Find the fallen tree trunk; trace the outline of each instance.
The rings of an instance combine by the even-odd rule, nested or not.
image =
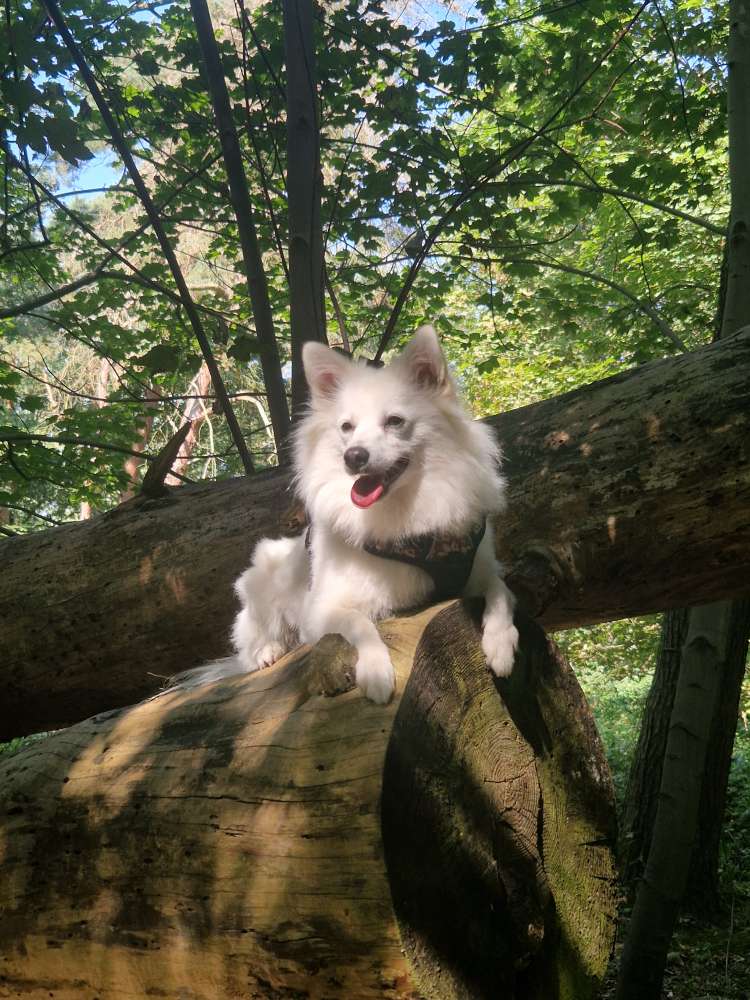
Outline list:
[[[549,628],[563,628],[739,595],[746,592],[750,566],[750,332],[686,355],[658,362],[492,419],[506,455],[510,507],[498,526],[498,548],[514,572],[511,583]],[[133,702],[159,688],[160,678],[227,652],[228,629],[236,609],[230,584],[246,565],[259,537],[297,530],[281,517],[291,500],[287,475],[274,471],[246,479],[171,489],[163,500],[137,499],[89,521],[0,542],[0,712],[0,738],[61,726],[105,709]]]
[[[530,619],[517,619],[522,637],[516,669],[508,681],[494,682],[479,647],[476,618],[458,601],[383,624],[397,674],[397,695],[388,707],[375,706],[350,685],[353,650],[339,637],[327,636],[312,651],[302,648],[268,670],[185,692],[169,692],[132,708],[106,713],[0,759],[0,993],[3,997],[120,1000],[151,996],[217,1000],[233,997],[470,1000],[500,996],[513,1000],[589,1000],[605,970],[613,942],[616,892],[611,850],[614,827],[613,793],[604,754],[582,693],[563,657]]]

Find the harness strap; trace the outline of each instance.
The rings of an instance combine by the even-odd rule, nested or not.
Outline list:
[[[432,578],[434,589],[432,597],[435,602],[458,596],[463,592],[470,577],[475,557],[486,528],[485,518],[462,535],[430,533],[412,536],[396,543],[367,542],[363,547],[368,554],[381,558],[397,561],[420,568]],[[305,547],[309,552],[312,542],[312,525],[308,525],[305,537]]]
[[[433,600],[439,601],[458,596],[462,593],[470,577],[476,553],[486,528],[486,519],[474,525],[465,535],[441,534],[432,533],[408,538],[397,544],[366,543],[363,548],[372,555],[405,563],[423,570],[431,577],[434,587]]]

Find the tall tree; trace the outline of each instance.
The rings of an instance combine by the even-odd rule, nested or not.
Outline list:
[[[283,0],[286,77],[287,118],[287,164],[286,179],[289,225],[289,276],[293,414],[298,415],[306,397],[305,381],[301,361],[302,344],[309,340],[326,343],[326,316],[323,296],[324,286],[323,238],[321,218],[321,191],[322,183],[316,63],[313,33],[313,0]]]
[[[742,683],[745,672],[750,631],[750,600],[739,600],[723,618],[730,633],[722,639],[726,654],[721,665],[721,692],[712,725],[705,765],[706,780],[702,783],[698,830],[691,854],[685,902],[698,913],[716,912],[719,906],[719,845]],[[688,626],[689,611],[679,610],[665,614],[662,638],[653,683],[647,700],[626,795],[621,842],[621,855],[627,880],[632,884],[641,875],[649,851],[667,742],[669,722],[680,671],[681,653]],[[731,211],[719,292],[715,338],[730,337],[750,322],[747,264],[747,232],[750,225],[750,187],[744,165],[750,156],[750,62],[747,45],[747,20],[740,5],[730,11],[728,105]]]
[[[691,609],[687,615],[685,644],[682,648],[661,772],[660,790],[642,879],[637,889],[635,903],[622,957],[618,986],[618,1000],[655,1000],[660,996],[666,957],[680,903],[686,890],[699,827],[702,787],[706,778],[725,783],[712,797],[723,809],[731,741],[719,727],[736,728],[736,706],[746,659],[750,629],[750,601],[723,602]],[[744,1],[734,0],[730,5],[727,93],[728,102],[731,209],[727,253],[726,301],[723,306],[720,338],[729,340],[750,322],[750,295],[745,292],[746,231],[750,215],[750,188],[743,158],[750,153],[750,21]],[[723,760],[713,760],[719,774],[706,774],[712,726],[717,748],[726,754]],[[731,681],[725,694],[730,712],[722,711],[722,676]],[[711,837],[711,849],[718,838]]]

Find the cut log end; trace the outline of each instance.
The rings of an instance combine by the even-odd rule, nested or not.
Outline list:
[[[520,617],[521,647],[511,679],[496,682],[483,663],[474,610],[455,602],[383,624],[398,677],[398,695],[388,707],[372,705],[352,685],[353,651],[336,636],[294,653],[269,670],[162,697],[90,720],[29,747],[0,764],[0,794],[3,919],[0,923],[0,994],[12,997],[82,997],[183,996],[220,1000],[225,997],[480,998],[501,995],[519,1000],[587,1000],[604,971],[614,933],[613,800],[606,764],[586,703],[567,664],[537,626]]]

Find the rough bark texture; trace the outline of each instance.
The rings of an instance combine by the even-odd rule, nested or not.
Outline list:
[[[737,730],[740,699],[748,652],[748,638],[750,634],[750,600],[733,601],[729,618],[725,661],[721,665],[720,696],[713,719],[707,750],[704,779],[701,790],[697,835],[692,853],[684,903],[696,916],[705,917],[719,910],[719,849],[725,809],[729,774],[735,737]]]
[[[327,637],[310,652],[300,649],[269,670],[184,693],[170,692],[133,708],[104,714],[28,747],[0,764],[0,996],[65,1000],[157,997],[220,1000],[227,998],[377,998],[588,1000],[605,970],[614,935],[613,796],[605,759],[582,693],[562,656],[536,625],[523,619],[517,666],[510,681],[494,682],[481,654],[475,617],[458,601],[382,625],[397,670],[398,694],[388,707],[375,706],[350,687],[352,651],[339,637]]]
[[[498,546],[507,564],[518,569],[510,583],[549,627],[569,627],[743,593],[750,575],[750,333],[688,355],[659,362],[491,420],[506,452],[509,506],[498,526]],[[0,542],[0,665],[0,737],[54,728],[145,696],[157,689],[161,678],[226,652],[228,629],[235,610],[230,583],[247,565],[253,545],[260,537],[299,531],[282,517],[291,499],[288,477],[273,471],[242,480],[173,488],[165,499],[135,501],[86,522]]]
[[[313,26],[313,0],[283,0],[287,111],[287,193],[289,228],[289,274],[292,381],[292,411],[295,418],[299,416],[307,396],[307,388],[302,367],[302,345],[309,340],[326,343],[326,325],[323,295],[324,283],[324,262],[321,217],[321,194],[322,184],[320,158],[317,81]]]
[[[664,616],[654,676],[644,708],[637,744],[629,776],[621,825],[619,847],[621,873],[630,891],[642,876],[648,854],[661,781],[662,769],[681,658],[681,652],[687,633],[689,609],[671,610]]]
[[[726,656],[727,625],[732,602],[722,601],[690,609],[687,636],[683,649],[662,772],[662,779],[648,858],[643,878],[638,888],[620,965],[616,1000],[659,1000],[668,948],[686,885],[698,821],[699,807],[706,755],[714,708],[718,701],[721,666]]]
[[[750,28],[747,4],[741,0],[731,0],[728,63],[729,166],[731,194],[731,215],[720,275],[715,337],[727,339],[750,322],[750,174],[746,166],[750,160]],[[724,620],[729,633],[721,641],[727,657],[721,664],[720,694],[710,731],[704,780],[701,787],[698,829],[692,853],[686,903],[702,916],[718,907],[718,852],[741,686],[745,668],[750,620],[750,600],[735,600]],[[671,611],[663,625],[661,650],[644,717],[629,785],[621,850],[625,860],[625,874],[631,880],[639,877],[649,850],[667,736],[668,722],[680,675],[680,649],[689,624],[689,611]]]
[[[726,800],[728,778],[737,723],[740,695],[747,657],[750,628],[750,600],[733,601],[729,618],[726,657],[721,665],[720,696],[710,733],[699,807],[698,831],[692,853],[684,905],[701,918],[717,911],[720,905],[718,877],[719,845]],[[649,850],[660,785],[670,719],[680,666],[681,652],[687,633],[689,609],[678,609],[665,615],[654,678],[646,703],[625,799],[619,849],[621,871],[631,890],[642,875]]]

